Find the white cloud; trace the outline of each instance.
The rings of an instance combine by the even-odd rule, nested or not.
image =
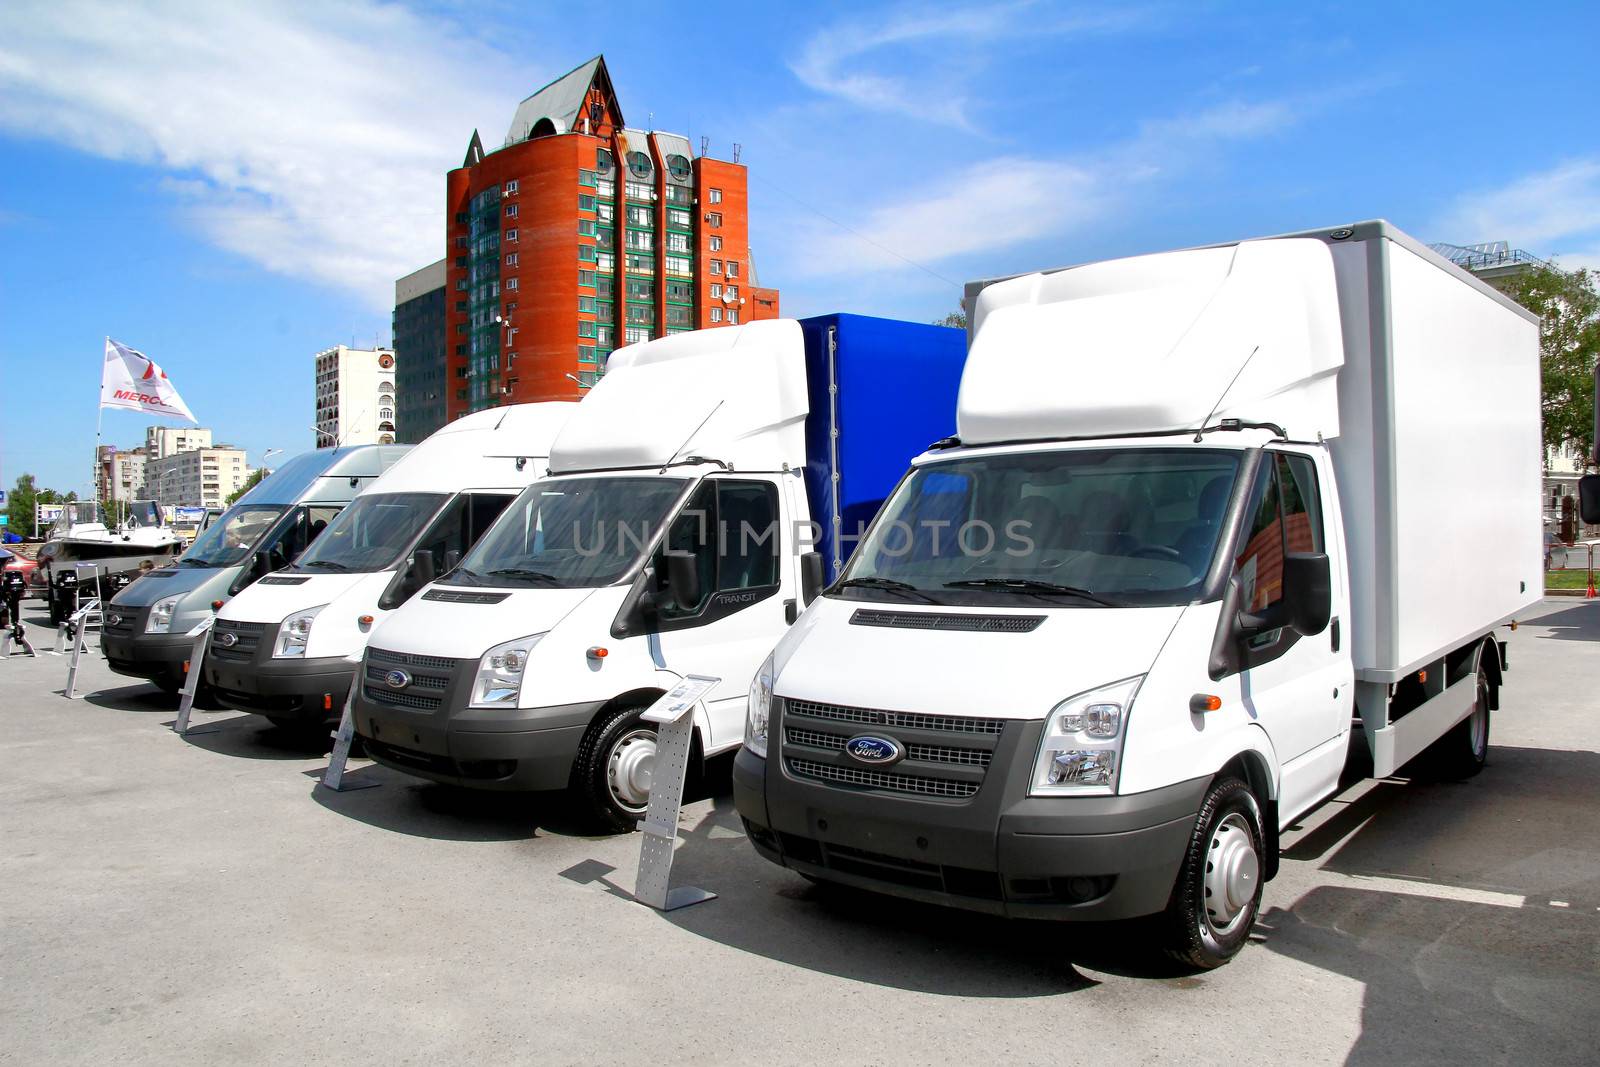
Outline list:
[[[1457,198],[1436,229],[1442,238],[1462,245],[1502,239],[1540,255],[1566,249],[1562,265],[1574,268],[1600,261],[1594,250],[1600,242],[1600,159],[1590,158],[1566,162],[1544,171],[1525,175],[1501,187],[1463,194]]]
[[[808,38],[789,68],[809,88],[871,110],[907,115],[933,123],[971,129],[971,106],[963,74],[981,59],[975,49],[998,40],[1047,37],[1119,30],[1143,21],[1144,14],[1133,10],[1054,15],[1030,0],[938,9],[914,8],[884,17],[854,19],[828,26]]]
[[[0,129],[55,142],[97,155],[159,167],[186,218],[210,241],[278,273],[350,290],[379,308],[391,305],[393,279],[443,255],[444,172],[459,163],[475,120],[491,120],[505,110],[525,78],[513,80],[503,57],[405,9],[369,0],[322,4],[90,4],[60,0],[0,7]]]

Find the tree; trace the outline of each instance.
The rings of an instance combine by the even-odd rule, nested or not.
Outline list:
[[[36,505],[76,500],[76,492],[70,493],[64,498],[52,489],[38,489],[35,476],[30,473],[25,473],[19,476],[13,489],[8,496],[8,529],[24,537],[33,536]]]
[[[934,320],[933,325],[965,329],[968,324],[966,312],[963,308],[959,308],[940,319]]]
[[[257,468],[238,489],[228,495],[225,501],[226,506],[231,506],[243,495],[262,481],[269,472],[264,468]]]
[[[1597,277],[1587,269],[1569,272],[1541,265],[1529,271],[1499,280],[1498,288],[1541,317],[1542,416],[1545,446],[1575,449],[1587,462],[1592,458],[1594,443],[1594,370],[1600,354],[1600,293],[1596,290]]]

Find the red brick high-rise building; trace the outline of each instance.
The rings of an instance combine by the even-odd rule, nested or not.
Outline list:
[[[486,154],[475,130],[463,165],[447,175],[446,380],[447,418],[501,404],[576,398],[601,375],[607,354],[616,347],[676,332],[779,317],[778,293],[757,285],[748,245],[746,167],[696,154],[685,136],[630,128],[624,122],[603,57],[596,57],[525,99],[518,108],[503,147]]]

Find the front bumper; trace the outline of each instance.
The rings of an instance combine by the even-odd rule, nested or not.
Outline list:
[[[1061,920],[1118,920],[1156,913],[1166,907],[1209,780],[1204,777],[1129,796],[1029,797],[1028,788],[1043,723],[1010,720],[993,744],[992,759],[977,791],[966,797],[910,796],[875,787],[802,778],[777,762],[797,756],[815,761],[822,757],[784,742],[782,703],[776,701],[768,760],[741,749],[733,771],[734,800],[752,844],[767,860],[816,878],[916,900],[1005,916]]]
[[[431,781],[477,789],[505,791],[537,791],[567,788],[579,743],[604,701],[524,709],[473,709],[465,707],[478,660],[453,660],[370,650],[360,672],[353,705],[356,730],[363,739],[366,753],[379,764]],[[412,680],[397,690],[384,680],[393,669],[405,672]]]
[[[342,657],[303,659],[272,659],[267,644],[268,658],[252,662],[239,663],[211,654],[206,658],[204,679],[213,689],[219,702],[232,709],[279,718],[302,718],[309,721],[339,717],[355,675],[355,665]]]

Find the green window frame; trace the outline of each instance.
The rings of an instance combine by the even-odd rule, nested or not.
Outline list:
[[[580,296],[578,299],[578,309],[580,313],[595,313],[597,303],[595,297],[589,296]]]
[[[598,227],[595,220],[587,219],[579,219],[577,226],[579,235],[584,236],[596,236],[598,232]]]
[[[596,210],[596,197],[591,194],[580,194],[578,198],[580,211],[593,212]]]
[[[578,336],[585,338],[592,338],[596,337],[596,322],[588,320],[580,320],[578,323]]]
[[[590,170],[580,169],[579,174],[579,185],[588,188],[597,188],[598,184],[598,175],[596,171]]]
[[[596,286],[596,272],[592,270],[585,270],[579,269],[579,286],[593,288]]]
[[[580,262],[589,263],[596,263],[598,260],[596,249],[594,245],[586,244],[580,244],[578,254],[578,258]]]

